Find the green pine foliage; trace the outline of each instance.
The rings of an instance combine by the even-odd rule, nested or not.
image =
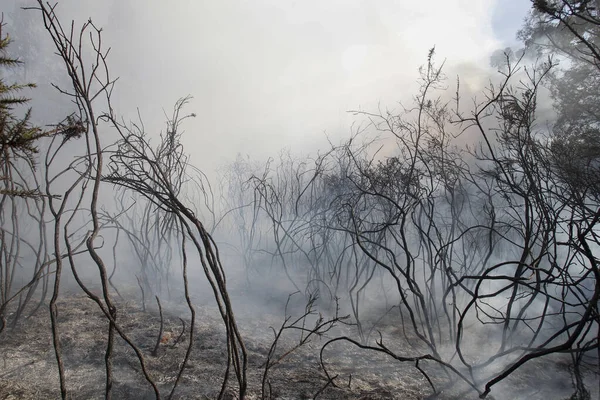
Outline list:
[[[36,144],[39,139],[50,134],[37,127],[32,125],[30,121],[32,109],[28,109],[22,117],[15,116],[15,107],[27,104],[29,99],[20,95],[23,90],[35,87],[32,83],[21,84],[17,83],[8,83],[0,74],[0,195],[5,195],[27,197],[38,196],[39,192],[27,188],[25,184],[19,184],[13,180],[15,170],[25,165],[33,169],[35,165],[34,155],[39,151]],[[10,36],[2,31],[3,25],[0,21],[0,70],[19,66],[21,61],[8,55],[8,48],[11,42]]]

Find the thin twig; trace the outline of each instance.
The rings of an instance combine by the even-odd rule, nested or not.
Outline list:
[[[163,337],[164,320],[163,317],[162,308],[159,297],[155,296],[158,306],[160,318],[160,324],[159,333],[157,339],[156,344],[152,352],[152,355],[156,357],[157,356],[159,347]]]

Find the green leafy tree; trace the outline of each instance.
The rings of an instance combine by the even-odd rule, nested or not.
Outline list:
[[[532,0],[532,10],[523,28],[518,35],[529,48],[535,47],[539,53],[558,53],[572,60],[580,61],[591,64],[600,69],[600,0]]]
[[[529,16],[519,34],[527,49],[540,56],[549,56],[559,61],[559,68],[554,68],[547,82],[554,103],[555,117],[552,129],[552,152],[555,170],[573,190],[597,196],[600,192],[600,11],[600,0],[532,0],[532,9]]]

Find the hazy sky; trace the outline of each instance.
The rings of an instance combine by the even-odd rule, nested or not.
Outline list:
[[[131,116],[139,106],[148,128],[162,128],[163,109],[169,110],[176,99],[189,94],[195,97],[187,110],[199,116],[186,124],[185,143],[197,166],[207,170],[233,159],[238,152],[251,154],[260,160],[284,147],[305,153],[325,144],[325,132],[333,138],[346,137],[355,118],[345,111],[355,109],[373,110],[376,106],[393,107],[397,101],[409,99],[415,92],[418,66],[425,62],[428,50],[435,44],[439,61],[446,59],[447,73],[452,77],[459,73],[466,84],[474,88],[485,82],[489,55],[493,50],[515,44],[514,37],[530,4],[529,0],[432,0],[425,2],[394,0],[177,0],[171,1],[141,0],[98,1],[94,0],[67,0],[58,2],[64,17],[84,21],[88,16],[105,29],[105,39],[113,48],[110,61],[114,75],[120,76],[116,97],[117,110]],[[8,0],[14,4],[32,4],[28,1]]]

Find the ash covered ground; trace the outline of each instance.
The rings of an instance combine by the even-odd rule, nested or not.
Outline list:
[[[337,376],[330,385],[321,365],[319,357],[321,346],[330,338],[342,335],[354,337],[356,329],[350,325],[339,325],[325,336],[312,338],[310,342],[294,351],[269,371],[266,397],[281,399],[434,399],[477,399],[477,393],[455,379],[450,379],[439,366],[426,362],[419,364],[430,376],[438,392],[434,393],[430,385],[412,363],[403,363],[372,351],[362,350],[348,343],[338,342],[328,347],[323,354],[330,376]],[[47,399],[60,398],[58,375],[51,334],[48,308],[44,304],[30,317],[21,321],[16,328],[4,330],[0,342],[0,399]],[[104,397],[105,373],[104,355],[109,324],[94,302],[82,292],[63,293],[58,305],[58,320],[68,387],[74,399],[99,399]],[[178,304],[163,300],[163,333],[157,356],[152,353],[158,338],[160,319],[156,304],[148,301],[144,312],[141,301],[134,293],[121,291],[123,297],[116,302],[119,309],[118,320],[125,331],[143,352],[150,374],[158,385],[164,398],[168,397],[189,343],[189,311],[185,303]],[[180,399],[212,399],[218,397],[226,364],[226,345],[224,329],[216,306],[201,295],[194,298],[197,315],[192,353],[173,398]],[[569,381],[568,360],[565,356],[530,363],[496,387],[488,399],[568,399],[573,390]],[[265,361],[274,337],[274,333],[284,320],[284,310],[273,306],[258,316],[241,294],[231,298],[237,305],[237,316],[248,354],[248,399],[261,398],[261,386]],[[144,379],[135,352],[119,337],[116,342],[113,362],[114,374],[113,399],[155,399],[151,386]],[[401,332],[398,318],[389,313],[377,327],[388,346],[401,355],[417,355],[418,349],[409,347]],[[274,359],[284,354],[298,344],[298,336],[293,331],[285,331],[278,344]],[[237,399],[236,380],[231,376],[226,398]],[[288,310],[288,315],[296,315],[300,310]],[[597,377],[590,373],[588,377],[592,383]],[[181,335],[183,327],[182,320],[186,323],[185,332]]]

